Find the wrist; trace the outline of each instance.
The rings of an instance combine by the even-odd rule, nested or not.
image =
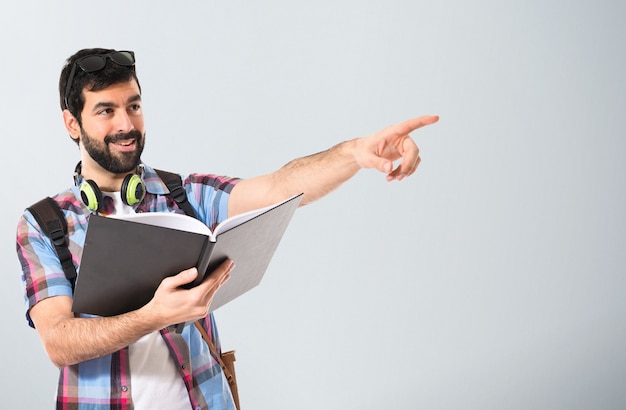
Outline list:
[[[167,321],[165,317],[156,313],[156,309],[153,309],[150,301],[149,303],[134,311],[128,313],[129,319],[139,327],[140,333],[147,334],[164,328],[174,323],[166,323]]]
[[[361,138],[357,138],[349,140],[339,143],[334,148],[337,154],[336,158],[341,160],[339,162],[343,168],[344,167],[352,168],[353,171],[356,172],[362,167],[359,162],[358,149]]]

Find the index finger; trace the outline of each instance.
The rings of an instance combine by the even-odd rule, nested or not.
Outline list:
[[[439,120],[439,115],[427,115],[414,118],[410,119],[404,122],[397,124],[393,127],[393,131],[399,135],[408,135],[413,131],[424,126],[432,124]]]

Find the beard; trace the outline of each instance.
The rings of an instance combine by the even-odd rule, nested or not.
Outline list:
[[[85,149],[92,159],[104,169],[112,173],[127,173],[136,169],[140,163],[145,141],[145,135],[142,135],[138,130],[133,130],[127,133],[121,133],[105,136],[103,143],[89,136],[81,126],[81,139]],[[114,156],[109,148],[109,144],[124,140],[136,140],[137,148],[131,152],[118,152]]]

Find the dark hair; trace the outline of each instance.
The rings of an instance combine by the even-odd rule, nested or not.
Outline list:
[[[106,54],[116,51],[111,49],[97,48],[80,50],[68,58],[61,72],[59,83],[59,87],[60,103],[61,109],[68,109],[82,126],[81,113],[83,109],[85,101],[82,89],[86,88],[90,91],[98,91],[118,83],[127,82],[134,78],[140,90],[141,90],[134,66],[122,66],[115,63],[107,58],[105,66],[102,70],[90,73],[85,72],[81,69],[76,67],[72,84],[67,97],[67,107],[65,103],[65,92],[67,81],[73,66],[78,59],[87,55],[100,54]]]

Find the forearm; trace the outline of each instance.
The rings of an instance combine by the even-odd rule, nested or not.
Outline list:
[[[275,203],[291,196],[304,193],[301,205],[310,203],[328,194],[352,177],[359,171],[360,167],[354,158],[353,151],[356,140],[349,140],[336,145],[322,152],[292,160],[273,173],[241,181],[233,190],[229,204],[229,214],[232,215]]]
[[[165,278],[158,287],[153,298],[144,306],[134,311],[111,317],[75,318],[71,310],[72,298],[67,296],[48,297],[31,308],[30,315],[40,335],[43,345],[54,364],[60,367],[82,362],[115,352],[133,343],[143,336],[173,324],[186,322],[206,316],[213,297],[221,285],[227,280],[234,265],[231,260],[226,260],[220,265],[200,284],[190,289],[183,289],[182,286],[191,282],[198,276],[197,268],[188,269],[176,275]]]
[[[351,153],[355,140],[350,140],[336,145],[329,149],[312,155],[292,160],[277,171],[273,176],[275,185],[289,195],[304,193],[302,204],[310,203],[330,193],[356,174],[360,168]]]
[[[144,335],[160,328],[159,324],[149,318],[140,310],[113,317],[79,318],[64,315],[58,316],[53,320],[49,320],[41,315],[47,314],[42,310],[36,311],[40,306],[36,305],[31,313],[45,349],[52,362],[57,366],[61,367],[89,360],[113,353],[133,343]],[[59,300],[52,301],[57,298],[51,298],[50,302],[58,306]],[[45,304],[46,300],[39,302]],[[50,304],[47,309],[51,310]]]

